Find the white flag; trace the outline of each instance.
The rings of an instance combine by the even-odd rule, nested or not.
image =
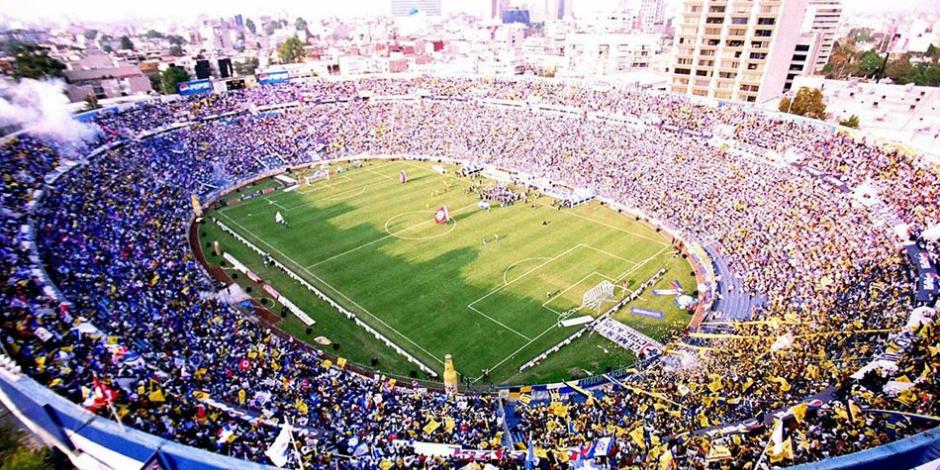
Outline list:
[[[284,218],[280,212],[278,211],[277,210],[275,217],[276,224],[277,223],[282,223],[284,222]]]
[[[288,458],[288,451],[292,441],[291,428],[290,424],[286,423],[282,427],[280,432],[275,440],[264,453],[278,467],[283,467],[287,464]]]

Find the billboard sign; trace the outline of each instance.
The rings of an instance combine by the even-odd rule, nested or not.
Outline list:
[[[178,89],[178,93],[182,96],[187,96],[212,92],[212,85],[209,79],[203,79],[201,80],[196,80],[178,83],[177,87]]]
[[[283,71],[272,71],[262,72],[257,75],[258,82],[263,85],[269,85],[287,83],[289,80],[289,75],[287,71],[281,70]]]

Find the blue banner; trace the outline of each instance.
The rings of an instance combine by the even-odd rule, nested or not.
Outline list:
[[[201,80],[196,80],[178,83],[177,87],[178,89],[178,93],[182,96],[186,96],[198,94],[209,93],[212,91],[212,85],[209,79],[203,79]]]
[[[936,299],[940,290],[938,275],[937,269],[932,264],[930,258],[927,252],[915,244],[910,244],[905,249],[906,253],[917,271],[917,279],[916,300],[920,302],[933,303]]]
[[[269,71],[267,72],[262,72],[257,75],[258,82],[263,85],[283,84],[289,82],[289,75],[287,71]]]
[[[635,315],[642,316],[649,318],[658,319],[663,320],[664,316],[663,312],[644,308],[636,307],[631,307],[631,314]]]

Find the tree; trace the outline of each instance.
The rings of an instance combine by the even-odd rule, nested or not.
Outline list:
[[[157,39],[164,38],[164,34],[158,31],[151,29],[145,33],[145,37],[149,39]]]
[[[297,17],[295,21],[295,29],[298,31],[306,31],[308,27],[308,24],[306,20],[301,17]]]
[[[169,67],[161,73],[162,90],[164,94],[177,94],[177,85],[181,82],[189,81],[190,77],[189,74],[182,68],[174,66]]]
[[[12,47],[11,53],[14,57],[14,61],[12,69],[12,76],[17,79],[22,78],[40,79],[46,77],[63,77],[63,71],[66,67],[64,64],[49,56],[47,49],[36,44],[18,43]]]
[[[124,35],[126,36],[121,36],[119,42],[119,48],[123,50],[132,50],[134,49],[134,45],[133,43],[128,36]]]
[[[176,45],[180,46],[186,43],[186,40],[181,36],[177,35],[173,34],[175,35],[170,35],[166,38],[171,45]]]
[[[834,78],[841,79],[853,73],[855,68],[855,63],[858,59],[858,52],[854,43],[850,40],[845,41],[836,41],[833,47],[832,53],[828,62],[833,65]]]
[[[162,84],[161,74],[158,72],[154,73],[151,73],[147,75],[150,82],[151,87],[154,91],[161,94],[163,89]]]
[[[174,56],[175,57],[180,57],[184,55],[183,48],[179,45],[174,44],[170,47],[169,51],[170,55]]]
[[[256,26],[254,22],[249,18],[248,17],[245,21],[245,28],[249,30],[252,35],[256,34]]]
[[[792,101],[789,97],[782,98],[777,108],[782,112],[817,119],[824,119],[826,115],[826,107],[821,90],[813,88],[801,87]]]
[[[864,77],[872,77],[880,70],[883,60],[881,55],[873,50],[869,50],[862,55],[859,61],[858,75]]]
[[[99,30],[91,28],[93,29],[88,29],[83,32],[83,36],[87,39],[90,40],[94,39],[97,35]]]
[[[89,111],[102,108],[98,102],[96,95],[93,93],[88,93],[85,98],[85,110]]]
[[[234,68],[235,72],[239,75],[247,76],[248,75],[253,75],[259,66],[259,61],[257,57],[250,57],[244,62],[234,62]]]
[[[106,53],[109,53],[113,51],[113,49],[111,45],[106,43],[102,47],[102,51]]]
[[[913,68],[911,64],[909,54],[903,54],[902,56],[892,61],[890,61],[886,67],[885,74],[888,77],[895,83],[899,84],[903,84],[907,83],[907,77]]]
[[[282,63],[296,63],[301,61],[305,57],[305,52],[303,42],[296,36],[292,36],[281,44],[278,49],[278,53]]]
[[[936,86],[940,85],[940,65],[922,62],[912,68],[905,78],[907,83],[913,83],[919,86]]]
[[[859,117],[853,114],[848,118],[844,120],[839,120],[839,124],[845,127],[853,128],[854,129],[858,129],[860,124]]]

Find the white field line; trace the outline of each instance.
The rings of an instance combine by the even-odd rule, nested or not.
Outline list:
[[[628,234],[632,236],[650,241],[662,245],[669,245],[662,240],[649,237],[629,230],[599,221],[589,217],[578,214],[571,209],[560,211],[560,213],[565,214],[586,220],[593,223],[607,227],[616,231]],[[544,205],[539,205],[542,207],[549,207]]]
[[[491,373],[495,370],[500,366],[512,358],[521,351],[553,329],[557,327],[556,325],[552,325],[545,330],[534,338],[519,348],[515,351],[508,355],[506,357],[489,368],[487,370]],[[482,378],[482,373],[481,375],[472,380],[471,383],[475,383]]]
[[[364,243],[352,248],[307,266],[305,269],[309,268],[313,268],[327,262],[381,241],[396,236],[392,232],[386,235]],[[406,227],[405,230],[416,228],[433,222],[433,219]],[[449,212],[452,214],[458,213],[470,207],[475,207],[476,203],[459,208]]]
[[[380,176],[386,179],[393,181],[399,181],[394,178],[390,176],[384,174],[370,168],[365,168],[365,170],[369,172]]]
[[[660,255],[667,250],[668,247],[665,247],[653,255],[637,264],[630,269],[626,271],[616,278],[615,282],[621,281],[634,272],[638,270]]]
[[[479,310],[471,306],[469,306],[470,309],[486,318],[492,322],[513,333],[523,338],[528,341],[531,341],[532,339],[525,335],[512,328],[500,321],[495,319]]]
[[[545,307],[551,302],[562,296],[567,292],[584,281],[584,280],[596,275],[605,278],[609,279],[608,277],[601,274],[595,271],[593,271],[574,283],[569,285],[569,286],[557,294],[551,297],[541,305]],[[555,309],[548,309],[551,310]]]
[[[579,244],[571,247],[549,258],[544,262],[530,269],[524,273],[508,282],[494,289],[467,305],[468,308],[496,293],[497,292],[502,290],[513,283],[525,277],[529,274],[539,269],[578,248],[583,245]]]
[[[278,249],[237,222],[230,217],[220,213],[224,217],[261,243],[265,245],[288,261],[300,268],[310,276],[329,288],[381,324],[401,337],[432,358],[443,364],[443,360],[421,346],[410,338],[391,326],[380,318],[366,309],[334,287],[317,276],[306,268],[299,265],[291,258]]]
[[[279,204],[272,199],[268,199],[267,201],[269,205],[273,205],[285,211],[285,212],[289,212],[289,209]]]
[[[549,259],[546,257],[531,257],[529,258],[525,258],[514,262],[504,270],[503,281],[504,285],[508,283],[507,276],[510,270],[519,264],[526,261],[536,260],[540,260]]]
[[[299,189],[295,192],[305,195],[317,192],[323,190],[342,186],[346,183],[353,182],[353,179],[348,177],[347,175],[340,175],[326,180],[326,184],[321,183],[325,180],[320,180],[308,185],[305,187]]]
[[[512,358],[522,350],[557,326],[553,325],[538,335],[530,341],[488,369],[491,374],[496,368],[497,368]],[[657,257],[669,247],[665,247],[655,254],[637,264],[620,276],[617,280],[621,280],[631,273],[639,269]],[[471,383],[475,383],[481,379],[482,374],[471,381]],[[564,253],[578,247],[580,245],[577,245],[562,253]]]
[[[586,244],[584,244],[585,247],[598,252],[606,255],[613,258],[633,264],[637,264],[637,262],[635,261],[612,253]]]

